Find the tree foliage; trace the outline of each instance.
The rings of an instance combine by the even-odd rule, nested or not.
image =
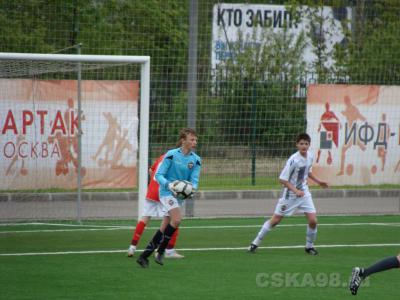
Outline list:
[[[221,136],[225,137],[229,143],[256,146],[261,146],[275,152],[282,150],[275,146],[282,141],[284,136],[293,135],[300,130],[304,130],[304,101],[295,98],[300,79],[305,70],[305,63],[301,57],[306,45],[305,35],[301,34],[297,37],[286,30],[282,32],[264,31],[258,37],[255,29],[252,36],[244,36],[239,32],[238,41],[231,45],[232,56],[218,66],[217,79],[218,96],[222,99],[223,105],[220,112],[221,128]],[[278,126],[286,122],[293,126]]]
[[[220,139],[230,143],[244,145],[255,144],[272,148],[271,141],[279,141],[281,137],[304,129],[305,98],[299,98],[298,89],[306,78],[321,83],[399,84],[400,78],[400,25],[400,0],[270,0],[269,4],[283,4],[292,9],[305,5],[313,9],[311,30],[296,38],[287,33],[279,34],[266,31],[260,42],[258,38],[241,36],[241,41],[254,41],[252,47],[245,48],[240,42],[230,46],[235,58],[219,68],[217,74],[212,74],[210,53],[211,41],[212,7],[221,1],[213,0],[199,1],[198,81],[198,131],[208,135],[210,143]],[[82,42],[82,54],[151,55],[151,143],[157,143],[172,140],[168,137],[173,135],[171,126],[184,126],[186,118],[187,75],[189,16],[189,0],[90,0],[86,1],[70,0],[15,0],[0,2],[0,52],[22,52],[49,53],[61,50],[65,53],[76,53],[75,49],[66,49]],[[351,8],[352,18],[341,18],[346,37],[345,42],[337,45],[329,54],[318,34],[321,24],[329,22],[316,13],[322,6],[331,6],[338,15],[347,7]],[[306,67],[301,55],[307,35],[316,49],[315,74],[305,74]],[[333,67],[326,67],[325,62],[329,55],[333,56],[336,62]],[[260,4],[257,0],[245,1],[231,0],[235,3]],[[288,131],[282,133],[279,124],[284,124]]]

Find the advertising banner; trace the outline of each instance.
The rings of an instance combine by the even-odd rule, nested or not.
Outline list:
[[[359,85],[333,85],[321,84],[308,86],[307,105],[307,131],[312,137],[311,147],[315,154],[313,173],[327,181],[332,185],[357,185],[400,184],[400,140],[399,136],[400,130],[400,86]]]
[[[68,189],[77,187],[78,157],[78,123],[77,80],[41,80],[19,79],[1,79],[0,84],[0,157],[1,173],[0,190],[63,188]],[[107,81],[83,80],[81,84],[82,138],[82,183],[84,188],[130,188],[136,186],[136,173],[138,141],[138,115],[139,81]]]
[[[285,30],[296,38],[301,34],[305,34],[308,46],[304,50],[303,55],[303,59],[307,64],[310,71],[313,71],[313,65],[317,60],[316,49],[312,42],[311,38],[322,40],[326,49],[327,59],[325,67],[331,67],[334,63],[333,52],[335,45],[341,44],[346,42],[345,31],[350,29],[352,11],[350,7],[334,8],[326,6],[319,8],[313,8],[305,6],[298,7],[296,11],[292,12],[284,5],[225,3],[214,4],[213,11],[211,57],[212,70],[215,71],[218,66],[229,58],[234,58],[235,54],[233,48],[245,50],[246,47],[251,47],[262,42],[264,34],[272,40],[273,36],[272,33],[284,33]],[[315,23],[321,19],[325,21],[321,23]],[[243,40],[238,39],[241,34],[243,36]],[[232,47],[238,43],[243,43],[236,47]]]

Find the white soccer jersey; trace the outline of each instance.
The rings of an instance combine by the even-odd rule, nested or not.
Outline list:
[[[306,196],[309,194],[309,190],[307,182],[308,174],[312,171],[313,157],[313,153],[307,150],[307,157],[303,157],[297,150],[288,160],[286,164],[279,177],[280,179],[288,181],[298,189],[304,191]],[[282,198],[296,197],[296,195],[285,187],[283,190]]]

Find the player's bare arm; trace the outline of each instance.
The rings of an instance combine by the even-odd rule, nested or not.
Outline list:
[[[304,196],[304,191],[302,191],[298,189],[292,184],[288,181],[281,179],[279,179],[279,182],[291,191],[297,195],[295,196],[302,197]]]
[[[323,188],[327,188],[329,187],[327,183],[327,182],[322,181],[320,180],[316,177],[310,172],[308,175],[309,178],[312,179],[312,180]]]

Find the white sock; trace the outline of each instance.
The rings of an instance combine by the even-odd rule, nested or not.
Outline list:
[[[257,246],[258,246],[262,243],[261,242],[265,236],[272,228],[270,224],[269,220],[264,223],[257,236],[252,243],[253,244]]]
[[[317,227],[314,229],[310,228],[308,224],[307,226],[306,239],[306,248],[312,248],[314,246],[314,242],[316,238],[317,232]]]

